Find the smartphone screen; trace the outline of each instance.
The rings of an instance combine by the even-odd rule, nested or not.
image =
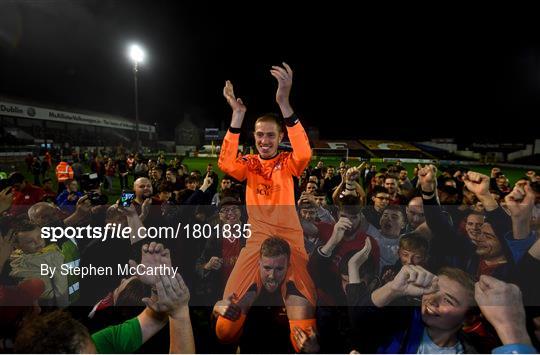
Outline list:
[[[129,207],[135,197],[135,193],[132,191],[123,191],[120,200],[120,205],[123,207]]]

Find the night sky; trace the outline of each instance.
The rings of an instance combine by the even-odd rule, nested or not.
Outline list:
[[[319,126],[322,138],[357,138],[422,139],[453,137],[478,140],[524,141],[538,136],[538,117],[540,113],[540,21],[532,17],[537,11],[524,11],[514,16],[502,9],[496,14],[468,9],[435,9],[383,6],[379,8],[353,6],[350,2],[327,2],[317,5],[306,2],[238,2],[105,0],[81,1],[67,0],[19,1],[1,0],[0,5],[0,94],[50,105],[134,117],[132,68],[126,54],[128,43],[138,42],[147,50],[147,60],[140,69],[139,83],[140,117],[143,123],[157,123],[161,138],[172,139],[172,131],[186,111],[202,119],[206,127],[228,127],[230,113],[221,94],[225,79],[232,79],[237,94],[248,105],[248,124],[259,114],[279,110],[274,103],[275,83],[268,71],[271,65],[286,61],[296,70],[291,102],[306,126]]]

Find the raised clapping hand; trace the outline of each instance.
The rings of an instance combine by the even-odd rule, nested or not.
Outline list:
[[[348,263],[349,283],[352,284],[357,284],[361,282],[360,273],[359,268],[366,262],[369,257],[372,248],[370,238],[366,238],[365,245],[361,250],[357,252],[349,259]]]
[[[234,89],[232,84],[231,81],[227,80],[225,84],[225,86],[223,90],[223,94],[229,105],[234,112],[240,112],[245,113],[247,109],[240,98],[236,98],[234,93]]]
[[[241,99],[235,97],[233,86],[230,81],[227,81],[223,90],[223,94],[232,110],[233,111],[230,126],[234,128],[241,128],[246,111],[246,107]]]
[[[340,217],[334,227],[332,235],[325,245],[321,247],[321,252],[327,256],[331,255],[334,249],[343,240],[346,231],[350,230],[352,228],[352,224],[351,220],[345,217]]]
[[[357,270],[363,265],[368,258],[370,254],[372,248],[370,238],[366,238],[364,247],[353,255],[349,260],[348,263],[349,268],[353,268]]]
[[[161,244],[154,242],[149,243],[151,244],[145,244],[142,246],[141,261],[141,267],[144,274],[137,277],[145,284],[152,286],[158,283],[159,279],[159,275],[147,275],[144,272],[147,268],[153,268],[158,267],[161,265],[171,267],[170,251]],[[129,265],[136,268],[138,264],[133,260],[129,260]]]
[[[155,285],[157,296],[155,294],[150,298],[143,298],[142,300],[146,305],[148,307],[157,313],[164,313],[172,317],[183,307],[187,306],[190,298],[189,290],[185,284],[180,274],[176,274],[175,278],[169,275],[160,275],[156,276],[157,281]]]
[[[293,71],[287,63],[283,62],[283,67],[277,66],[272,66],[272,69],[270,71],[271,75],[278,81],[278,87],[276,93],[276,102],[280,105],[289,105],[289,98],[292,85]]]

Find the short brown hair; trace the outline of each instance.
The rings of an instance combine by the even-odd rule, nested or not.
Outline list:
[[[163,192],[170,192],[172,193],[174,189],[173,185],[169,182],[165,181],[161,183],[158,188],[158,193]]]
[[[201,181],[195,176],[190,176],[192,175],[185,177],[185,184],[192,183],[198,183]]]
[[[354,215],[359,214],[361,213],[361,209],[362,209],[360,198],[356,196],[352,195],[345,195],[339,199],[339,208],[340,212],[341,212]]]
[[[394,211],[400,213],[402,218],[405,220],[406,216],[405,218],[406,215],[403,209],[400,205],[388,205],[383,211],[383,213],[388,210],[389,211]]]
[[[271,122],[275,123],[278,128],[279,133],[283,132],[282,121],[280,117],[276,115],[271,113],[268,113],[263,115],[256,120],[255,125],[260,122]]]
[[[454,281],[455,281],[464,287],[470,297],[472,301],[471,307],[475,305],[474,304],[475,282],[471,275],[464,271],[458,268],[448,267],[442,267],[437,274],[439,276],[445,276]]]
[[[291,252],[288,242],[278,237],[269,237],[262,243],[260,251],[260,257],[277,257],[282,255],[286,255],[289,260]]]
[[[420,235],[413,232],[414,233],[409,233],[402,236],[399,240],[399,248],[406,249],[406,250],[415,251],[423,253],[427,256],[429,251],[429,244],[428,240]]]
[[[385,182],[388,179],[392,179],[396,181],[396,183],[399,179],[398,177],[392,174],[388,174],[385,178]]]

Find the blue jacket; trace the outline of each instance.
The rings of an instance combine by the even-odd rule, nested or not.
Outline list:
[[[56,199],[56,203],[62,211],[68,214],[72,214],[75,210],[76,204],[78,200],[78,199],[82,197],[82,193],[81,192],[77,192],[74,194],[78,197],[73,201],[70,201],[67,199],[70,193],[66,190],[65,190],[59,194]]]

